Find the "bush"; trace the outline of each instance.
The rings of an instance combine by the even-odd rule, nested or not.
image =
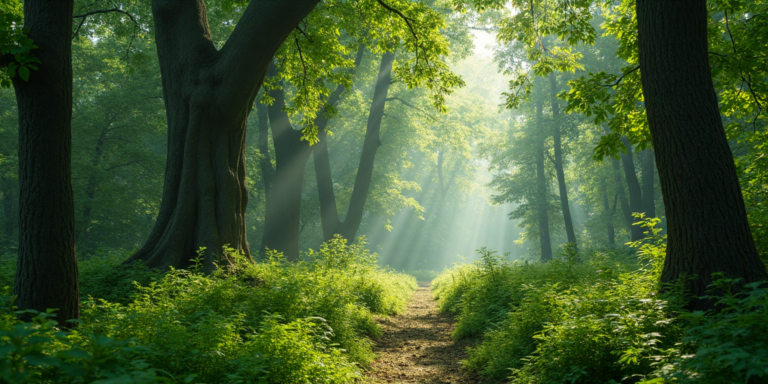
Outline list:
[[[515,383],[762,383],[768,376],[768,324],[766,284],[749,284],[746,290],[736,291],[738,281],[719,278],[714,285],[712,299],[718,302],[718,311],[686,313],[683,309],[686,299],[681,282],[660,291],[659,280],[665,254],[666,240],[655,227],[659,220],[641,218],[648,237],[632,244],[633,253],[615,249],[608,251],[585,251],[579,256],[572,247],[564,247],[560,258],[546,264],[507,263],[487,250],[480,250],[482,260],[472,265],[455,266],[435,279],[433,288],[443,310],[457,314],[458,322],[454,336],[458,338],[482,335],[482,342],[470,351],[464,367],[488,377],[510,380]]]
[[[365,249],[361,243],[349,246],[343,239],[337,238],[324,245],[319,251],[306,254],[303,261],[288,264],[279,254],[272,253],[264,262],[251,263],[229,248],[223,251],[232,267],[220,268],[211,276],[204,275],[198,263],[189,270],[172,270],[146,285],[137,285],[134,299],[124,304],[100,299],[83,301],[82,322],[77,330],[66,334],[59,333],[52,324],[49,339],[38,339],[40,354],[51,357],[74,355],[85,356],[81,350],[88,351],[105,343],[110,349],[107,356],[127,368],[114,374],[125,375],[131,369],[141,373],[143,382],[181,380],[204,383],[348,383],[359,377],[361,368],[373,359],[370,338],[379,336],[381,331],[371,314],[390,314],[402,311],[416,287],[415,278],[376,266],[376,256]],[[11,374],[34,372],[39,377],[29,382],[78,382],[64,364],[26,358],[17,352],[13,352],[18,365],[7,369]],[[5,310],[6,327],[35,327],[30,323],[19,323]],[[4,337],[0,339],[0,352],[15,344],[12,338]],[[101,277],[94,277],[91,281],[106,282]],[[113,372],[96,367],[94,372]],[[105,285],[93,284],[103,290]]]

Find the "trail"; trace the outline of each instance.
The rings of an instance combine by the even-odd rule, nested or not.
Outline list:
[[[377,341],[375,350],[377,358],[368,374],[368,383],[398,383],[453,384],[476,383],[481,381],[462,370],[460,360],[465,358],[466,347],[472,342],[452,341],[451,336],[454,327],[453,320],[450,315],[439,313],[436,301],[432,298],[428,283],[419,283],[419,287],[404,314],[392,317],[382,318],[380,322],[384,328],[384,333],[381,339]]]

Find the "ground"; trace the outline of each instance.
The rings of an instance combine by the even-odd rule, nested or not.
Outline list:
[[[381,318],[380,322],[384,329],[384,334],[376,343],[377,358],[368,374],[368,383],[380,384],[387,383],[462,384],[479,383],[480,380],[463,370],[460,361],[465,358],[466,347],[471,345],[472,341],[452,341],[451,334],[454,328],[454,321],[450,315],[440,313],[429,289],[429,283],[419,283],[419,287],[404,313],[397,316]]]

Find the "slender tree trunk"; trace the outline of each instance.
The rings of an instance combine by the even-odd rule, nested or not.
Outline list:
[[[290,122],[288,114],[284,111],[285,105],[284,90],[281,88],[267,91],[274,101],[268,108],[275,149],[276,168],[266,200],[265,225],[262,242],[262,253],[265,249],[274,250],[283,253],[287,260],[296,262],[299,258],[299,236],[301,228],[301,206],[303,182],[306,165],[312,150],[307,141],[301,140],[303,133],[299,130],[294,129]],[[268,76],[272,77],[278,74],[277,68],[274,63],[269,66]]]
[[[3,193],[3,199],[4,225],[5,245],[9,245],[13,240],[16,233],[17,223],[19,213],[17,209],[17,202],[16,191],[18,188],[11,180],[5,179],[3,185],[4,188]]]
[[[444,150],[440,149],[439,151],[438,149],[437,170],[439,184],[439,188],[441,191],[444,189],[443,170],[444,154]]]
[[[103,128],[97,140],[96,146],[94,150],[94,155],[92,159],[92,166],[94,170],[90,176],[85,190],[86,198],[83,207],[83,215],[81,225],[76,228],[76,239],[81,245],[86,243],[88,234],[93,202],[98,181],[97,169],[102,158],[102,155],[104,142],[109,131],[109,126]]]
[[[210,35],[205,2],[200,0],[152,0],[152,7],[158,56],[161,70],[168,125],[168,151],[163,198],[156,224],[143,248],[127,261],[141,260],[153,268],[187,267],[199,248],[204,248],[204,268],[209,272],[213,270],[217,255],[222,255],[222,247],[227,245],[250,256],[246,233],[245,212],[248,196],[245,186],[245,138],[248,115],[263,81],[266,70],[274,54],[288,35],[317,4],[317,0],[302,0],[287,2],[251,1],[231,35],[220,51],[215,48]]]
[[[648,217],[656,217],[655,204],[655,187],[654,183],[655,171],[655,167],[654,154],[652,149],[647,149],[642,153],[643,158],[642,167],[643,210],[647,218]]]
[[[643,90],[668,223],[667,253],[662,276],[662,282],[671,282],[684,275],[697,277],[686,281],[693,295],[704,295],[714,272],[723,272],[728,278],[740,278],[745,283],[768,279],[765,267],[760,260],[751,235],[731,151],[724,132],[708,60],[707,23],[708,18],[706,0],[637,0],[639,51]],[[694,301],[691,308],[706,308],[714,303],[704,301]]]
[[[549,227],[548,208],[548,192],[544,160],[544,142],[547,136],[542,128],[543,122],[543,102],[537,100],[536,105],[536,116],[537,138],[535,151],[536,161],[537,183],[537,205],[541,253],[540,261],[545,262],[552,260],[552,251]]]
[[[24,4],[25,28],[30,28],[29,36],[39,48],[32,53],[40,59],[39,69],[31,74],[28,82],[15,77],[13,82],[17,99],[19,122],[19,158],[20,212],[19,251],[14,291],[19,309],[34,309],[42,312],[50,308],[58,308],[57,320],[61,322],[79,317],[78,273],[76,255],[73,194],[71,182],[71,134],[72,88],[71,39],[73,0],[46,1],[42,0],[26,0]]]
[[[613,224],[613,212],[610,206],[608,196],[606,183],[604,177],[601,181],[601,191],[603,203],[604,213],[604,219],[606,223],[606,228],[608,240],[608,244],[612,246],[615,245],[615,232]]]
[[[635,171],[635,167],[633,153],[631,145],[629,141],[626,137],[622,137],[622,141],[627,149],[627,153],[621,155],[622,163],[629,194],[629,208],[632,213],[639,213],[644,212],[644,208],[642,196],[642,191]],[[631,240],[634,241],[639,240],[643,238],[643,228],[637,225],[633,225],[639,220],[633,216],[631,219]]]
[[[551,88],[551,103],[554,123],[553,126],[554,151],[556,172],[558,183],[560,199],[568,242],[576,245],[576,238],[570,209],[566,182],[564,174],[562,150],[561,129],[560,120],[559,105],[557,99],[557,82],[554,71],[549,77]]]
[[[261,157],[260,158],[260,166],[264,188],[264,192],[266,195],[271,187],[275,171],[272,165],[269,148],[269,132],[268,109],[266,105],[258,102],[256,106],[258,117],[259,142],[258,146]]]
[[[313,155],[321,216],[321,224],[324,242],[330,240],[342,224],[338,216],[338,210],[333,183],[331,170],[326,128],[329,121],[328,116],[322,111],[315,120],[315,124],[318,128],[318,141],[313,148]],[[330,96],[327,102],[328,106],[335,107],[338,103],[345,88],[340,84]],[[362,44],[358,49],[355,61],[355,69],[359,66],[362,61],[365,50],[365,48]]]
[[[624,187],[625,183],[622,179],[619,161],[611,157],[611,162],[614,179],[617,189],[617,193],[621,207],[627,231],[627,233],[631,235],[633,219],[631,212],[630,206],[626,197],[626,193]]]
[[[321,210],[324,238],[327,240],[335,234],[339,234],[350,242],[354,240],[363,218],[364,209],[372,178],[376,153],[381,144],[380,137],[380,130],[388,91],[391,81],[391,73],[394,60],[394,53],[383,54],[368,118],[366,134],[353,190],[346,217],[343,222],[339,220],[335,197],[333,192],[329,161],[327,151],[327,145],[319,145],[315,150],[315,161],[320,197]],[[324,135],[320,142],[327,142]]]

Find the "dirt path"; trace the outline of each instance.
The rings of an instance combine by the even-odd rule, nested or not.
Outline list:
[[[372,369],[368,374],[368,383],[423,383],[427,384],[448,383],[459,384],[480,382],[475,378],[470,376],[461,369],[460,359],[465,358],[465,352],[468,342],[454,342],[450,336],[454,327],[452,317],[439,313],[436,302],[432,297],[428,283],[419,283],[419,287],[404,314],[395,317],[383,318],[380,322],[384,328],[384,336],[376,343],[377,360],[372,364]]]

